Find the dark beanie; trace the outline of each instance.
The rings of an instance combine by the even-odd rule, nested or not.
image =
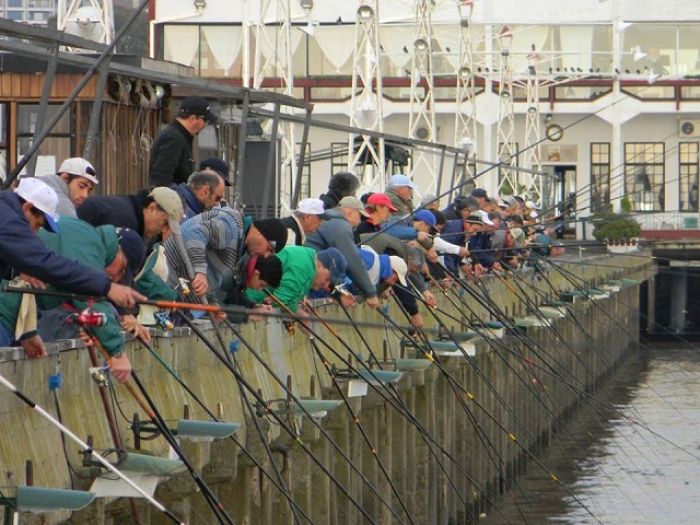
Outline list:
[[[139,234],[128,228],[117,228],[117,237],[119,245],[127,259],[127,264],[131,275],[136,275],[141,268],[145,259],[146,251],[144,242]]]
[[[267,219],[262,219],[254,221],[253,224],[260,232],[273,246],[275,252],[281,251],[285,246],[288,234],[287,229],[280,219],[272,218]]]

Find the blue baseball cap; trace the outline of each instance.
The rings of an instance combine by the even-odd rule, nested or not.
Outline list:
[[[344,255],[336,248],[331,247],[317,253],[319,260],[330,272],[330,279],[333,286],[337,286],[344,283],[346,278],[347,261]]]
[[[421,221],[427,224],[432,228],[435,228],[437,222],[434,214],[426,209],[422,209],[413,214],[413,220],[417,221]]]
[[[405,175],[401,174],[397,174],[392,176],[389,180],[388,187],[409,187],[413,189],[417,189],[417,187],[409,177]]]

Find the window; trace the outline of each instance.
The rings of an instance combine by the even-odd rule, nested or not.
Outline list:
[[[7,132],[8,118],[8,105],[5,103],[1,103],[0,106],[0,181],[5,181],[7,176],[8,168],[8,153],[7,149],[8,147],[7,140],[8,136]]]
[[[59,120],[50,133],[42,143],[37,153],[37,159],[35,175],[43,175],[54,172],[63,160],[71,156],[71,114],[68,110]],[[39,104],[18,104],[17,131],[17,159],[21,158],[31,147],[39,109]],[[44,124],[49,121],[58,108],[58,104],[48,105]]]
[[[591,143],[591,212],[594,213],[608,210],[610,202],[610,143]]]
[[[679,163],[680,195],[679,210],[684,211],[691,211],[695,212],[699,211],[698,200],[698,186],[699,182],[698,175],[699,145],[697,142],[683,142],[679,144]]]
[[[664,143],[625,143],[625,193],[634,211],[664,211]]]
[[[348,159],[347,155],[348,149],[348,141],[342,142],[332,142],[330,145],[330,176],[342,171],[347,171]]]

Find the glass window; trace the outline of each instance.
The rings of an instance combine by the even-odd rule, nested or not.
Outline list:
[[[7,12],[7,16],[10,20],[17,21],[23,21],[24,19],[24,12],[22,11],[9,11]]]
[[[679,74],[676,61],[677,30],[675,25],[641,24],[634,24],[623,32],[623,40],[621,62],[622,71],[634,74],[639,69],[641,74],[644,74],[645,68],[661,76]],[[697,51],[697,41],[694,47]]]
[[[15,8],[19,8],[23,7],[22,2],[22,0],[8,0],[7,2],[7,6],[11,8],[13,7]]]
[[[330,159],[330,169],[329,178],[336,173],[343,171],[347,171],[348,159],[347,152],[348,154],[348,140],[343,142],[332,142],[330,145],[331,158]]]
[[[71,132],[71,115],[69,110],[62,116],[41,145],[37,153],[37,160],[36,175],[42,175],[55,170],[62,160],[71,156],[72,147]],[[38,104],[19,104],[17,118],[17,159],[21,158],[31,147],[36,128],[36,122],[39,106]],[[47,107],[45,123],[55,114],[60,105],[52,104]]]
[[[698,175],[699,145],[697,142],[684,142],[679,144],[679,162],[680,194],[679,209],[682,211],[688,211],[699,212],[698,200],[699,198]]]
[[[629,200],[634,211],[663,211],[665,206],[664,189],[664,150],[665,146],[663,142],[658,143],[625,143],[625,195]]]
[[[594,213],[608,211],[610,202],[610,143],[591,143],[591,211]]]
[[[557,99],[589,100],[594,100],[612,91],[612,86],[563,86],[561,87],[555,87],[555,95]]]
[[[622,88],[623,92],[628,93],[642,100],[649,99],[666,99],[673,100],[675,97],[675,90],[674,86],[644,85],[646,86],[626,86]]]

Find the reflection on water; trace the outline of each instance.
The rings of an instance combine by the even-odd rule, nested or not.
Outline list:
[[[597,394],[597,406],[581,410],[579,419],[562,433],[542,459],[561,479],[568,491],[558,487],[542,470],[532,463],[526,473],[498,505],[500,512],[492,510],[489,516],[479,522],[489,525],[529,523],[579,525],[597,523],[620,525],[700,524],[700,433],[695,425],[700,419],[700,349],[659,349],[628,365],[606,392]],[[638,422],[646,428],[633,424],[630,420]]]

